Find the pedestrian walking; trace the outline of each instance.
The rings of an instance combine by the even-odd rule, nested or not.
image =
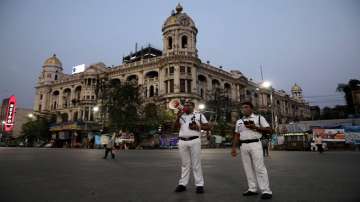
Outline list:
[[[323,149],[322,138],[320,135],[316,135],[315,139],[315,143],[320,154],[323,153]]]
[[[261,140],[263,151],[263,156],[265,157],[269,156],[269,140],[268,138],[265,138],[261,139]]]
[[[116,133],[114,132],[112,136],[108,142],[105,147],[105,156],[102,158],[107,159],[108,154],[110,151],[112,159],[116,158],[115,157],[114,151],[113,151],[115,143]]]

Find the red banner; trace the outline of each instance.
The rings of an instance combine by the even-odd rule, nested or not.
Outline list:
[[[6,113],[5,122],[4,131],[7,132],[12,132],[12,131],[14,127],[15,114],[16,100],[15,96],[11,96],[9,99],[9,100]]]

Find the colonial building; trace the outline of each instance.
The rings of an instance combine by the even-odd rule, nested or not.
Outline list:
[[[122,64],[112,67],[107,67],[104,63],[99,63],[88,66],[84,72],[70,75],[64,74],[61,62],[55,54],[45,61],[36,88],[34,111],[41,115],[62,114],[62,121],[73,126],[67,126],[55,127],[54,131],[61,131],[65,129],[81,130],[85,128],[72,123],[80,119],[84,123],[88,123],[86,127],[90,127],[91,123],[95,123],[97,114],[93,107],[99,105],[99,100],[96,96],[96,87],[101,79],[119,82],[133,82],[142,87],[142,94],[147,102],[154,102],[166,104],[173,99],[179,99],[188,98],[194,100],[197,105],[211,99],[213,92],[217,89],[222,89],[232,101],[238,103],[250,99],[260,111],[270,111],[271,107],[279,122],[285,122],[310,118],[310,112],[309,105],[303,100],[301,87],[295,85],[292,89],[292,96],[288,95],[285,91],[279,91],[272,89],[261,89],[259,84],[248,79],[238,70],[226,71],[219,67],[215,67],[208,62],[204,62],[198,57],[197,40],[198,30],[193,20],[184,12],[180,4],[164,22],[162,28],[163,47],[160,51],[150,46],[136,51],[123,58]]]

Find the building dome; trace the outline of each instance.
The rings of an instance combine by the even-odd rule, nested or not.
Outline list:
[[[302,90],[300,86],[295,83],[293,87],[291,89],[292,92],[302,92]]]
[[[55,66],[53,65],[57,66],[62,67],[62,63],[61,62],[56,56],[56,54],[52,54],[54,55],[46,60],[45,61],[43,66]]]
[[[187,14],[182,12],[183,9],[181,5],[179,3],[176,8],[176,12],[173,10],[170,16],[164,22],[162,30],[163,30],[169,27],[176,26],[181,26],[192,27],[196,29],[197,30],[194,22]]]

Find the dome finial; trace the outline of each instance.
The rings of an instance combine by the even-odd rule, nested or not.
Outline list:
[[[179,2],[178,5],[177,4],[176,9],[177,13],[181,13],[183,9],[183,8]]]

